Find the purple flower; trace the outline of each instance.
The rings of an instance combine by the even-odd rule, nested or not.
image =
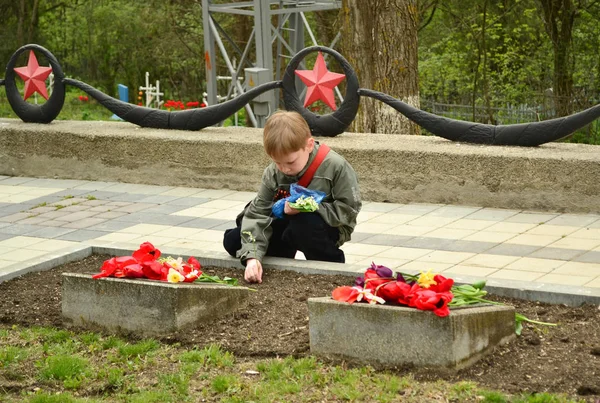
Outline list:
[[[374,270],[375,270],[376,274],[381,278],[389,278],[393,276],[393,271],[389,268],[385,266],[381,265],[376,265],[373,261],[370,268]]]
[[[357,277],[355,281],[355,285],[359,287],[364,287],[365,283],[365,279],[364,276],[359,276],[361,277]]]

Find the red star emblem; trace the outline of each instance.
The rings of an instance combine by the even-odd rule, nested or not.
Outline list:
[[[345,75],[331,72],[328,70],[321,52],[319,52],[313,70],[296,70],[295,72],[307,86],[307,91],[304,103],[304,108],[318,100],[322,100],[326,104],[333,110],[336,110],[336,107],[333,90],[345,77]]]
[[[49,98],[45,81],[52,71],[52,67],[40,67],[32,49],[30,52],[27,66],[13,69],[25,82],[25,89],[24,100],[27,100],[33,93],[37,92],[47,100]]]

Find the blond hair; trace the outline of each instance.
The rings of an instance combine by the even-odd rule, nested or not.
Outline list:
[[[302,116],[296,112],[279,110],[269,117],[264,128],[263,139],[264,149],[269,156],[280,156],[290,154],[306,147],[307,141],[311,136],[310,128]]]

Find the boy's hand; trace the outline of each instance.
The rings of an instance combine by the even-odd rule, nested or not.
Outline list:
[[[285,204],[284,209],[284,213],[287,215],[295,215],[300,213],[300,211],[291,207],[288,201],[286,201]]]
[[[263,271],[261,263],[256,259],[248,259],[246,262],[245,276],[245,280],[250,283],[262,283],[262,275]]]

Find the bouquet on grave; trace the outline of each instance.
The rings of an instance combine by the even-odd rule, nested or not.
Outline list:
[[[310,190],[295,183],[290,185],[290,194],[288,197],[278,200],[272,207],[273,214],[278,218],[283,218],[284,214],[285,203],[288,202],[291,207],[301,212],[313,212],[318,210],[320,204],[326,195],[325,193],[317,190]]]
[[[201,263],[194,257],[190,257],[185,263],[181,257],[176,259],[172,257],[161,257],[161,251],[157,249],[149,242],[144,242],[140,246],[131,256],[114,257],[105,261],[101,268],[101,272],[91,276],[95,279],[106,277],[129,278],[143,278],[174,283],[184,282],[188,283],[195,282],[211,282],[232,285],[237,285],[237,279],[226,277],[222,280],[217,276],[211,276],[204,274],[201,270]]]

